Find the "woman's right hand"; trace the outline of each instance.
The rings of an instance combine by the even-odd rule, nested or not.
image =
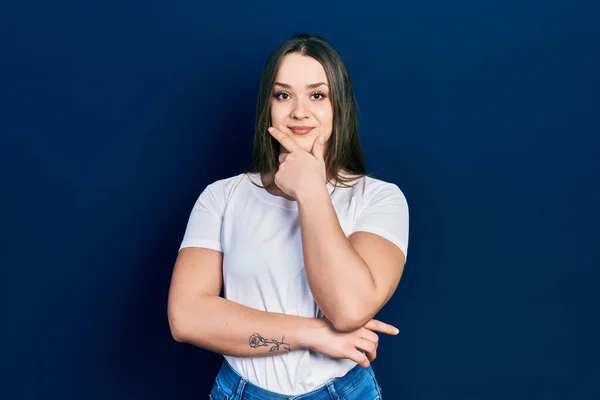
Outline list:
[[[351,332],[341,332],[336,330],[331,322],[325,318],[319,318],[316,326],[307,329],[302,336],[302,341],[305,347],[324,355],[334,358],[343,358],[350,359],[360,364],[363,368],[367,368],[376,357],[379,338],[376,332],[392,335],[398,334],[398,330],[393,326],[378,320],[372,319],[363,327]]]

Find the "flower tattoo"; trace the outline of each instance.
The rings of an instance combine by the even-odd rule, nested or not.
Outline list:
[[[250,347],[255,348],[267,346],[272,345],[269,352],[279,351],[281,346],[286,350],[291,351],[289,344],[284,341],[285,337],[284,335],[281,340],[282,341],[278,341],[274,339],[269,340],[264,338],[259,333],[253,333],[249,339],[249,343]]]

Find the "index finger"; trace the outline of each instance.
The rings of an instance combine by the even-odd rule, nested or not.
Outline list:
[[[375,319],[371,319],[364,327],[364,328],[392,335],[395,335],[399,333],[399,330],[395,327],[391,325]]]
[[[300,147],[296,144],[294,140],[277,129],[271,126],[268,130],[271,135],[290,153],[299,149]]]

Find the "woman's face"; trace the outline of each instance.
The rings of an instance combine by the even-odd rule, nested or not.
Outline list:
[[[325,71],[321,64],[313,58],[295,53],[285,56],[276,75],[270,102],[271,110],[271,120],[272,126],[294,139],[296,143],[306,151],[311,151],[315,139],[322,135],[327,141],[331,135],[333,124],[333,113],[328,82]],[[288,150],[281,148],[282,153]]]

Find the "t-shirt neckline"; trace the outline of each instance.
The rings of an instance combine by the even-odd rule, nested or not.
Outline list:
[[[264,188],[255,185],[258,184],[264,187],[264,183],[262,181],[260,173],[256,172],[254,173],[249,173],[251,180],[251,184],[253,193],[262,201],[268,204],[281,208],[289,210],[297,210],[298,206],[297,201],[288,199],[282,196],[274,195]],[[335,188],[335,185],[328,181],[327,185],[329,194],[331,196]]]

